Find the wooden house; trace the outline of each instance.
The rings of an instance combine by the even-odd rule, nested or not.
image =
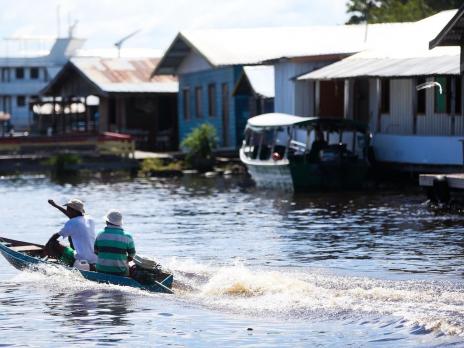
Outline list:
[[[194,128],[205,122],[215,125],[222,148],[236,148],[241,142],[243,130],[247,118],[253,115],[243,97],[232,93],[237,85],[247,74],[245,66],[274,65],[275,111],[311,117],[314,113],[314,105],[311,98],[314,93],[313,83],[297,80],[298,76],[329,64],[363,50],[371,40],[365,41],[365,25],[339,25],[337,26],[325,26],[270,28],[224,29],[188,31],[179,33],[168,49],[154,72],[154,75],[177,75],[179,79],[179,132],[181,140]],[[374,25],[371,29],[370,39],[390,30],[391,25]],[[339,99],[338,85],[328,83],[327,87]],[[254,98],[251,89],[247,98]]]
[[[112,58],[90,57],[73,57],[41,92],[41,100],[33,106],[36,130],[40,133],[60,134],[74,132],[103,132],[107,131],[131,134],[136,140],[137,147],[146,149],[163,151],[178,149],[177,110],[177,97],[178,87],[177,78],[170,76],[150,77],[159,61],[157,58]]]
[[[274,110],[274,97],[275,93],[274,84],[274,66],[263,65],[261,66],[244,66],[243,71],[234,89],[232,94],[238,106],[236,110],[240,110],[241,114],[238,118],[241,121],[246,123],[238,124],[238,129],[245,129],[247,119],[254,116],[267,113],[272,113]]]
[[[247,37],[249,30],[223,29],[225,30],[203,30],[183,32],[179,33],[168,49],[152,75],[178,75],[179,83],[178,110],[179,137],[181,141],[195,128],[204,123],[212,124],[216,128],[220,149],[235,149],[240,145],[247,118],[252,116],[248,103],[245,99],[254,97],[250,90],[248,96],[233,96],[233,92],[244,72],[243,66],[260,64],[268,56],[264,53],[259,53],[259,47],[263,47],[255,33],[254,37]],[[258,47],[252,47],[251,42],[256,42]]]
[[[464,134],[463,97],[462,79],[459,75],[459,47],[438,47],[429,51],[429,43],[453,16],[456,11],[445,11],[409,25],[399,32],[391,31],[385,39],[376,46],[315,71],[299,77],[299,81],[309,81],[321,85],[328,82],[337,83],[344,87],[343,112],[345,118],[358,120],[368,123],[373,136],[372,143],[376,160],[397,169],[419,171],[428,170],[433,166],[437,170],[447,170],[451,167],[463,164],[462,138]],[[323,95],[315,93],[315,105],[323,104]]]

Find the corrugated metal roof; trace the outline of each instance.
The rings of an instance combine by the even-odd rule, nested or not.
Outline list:
[[[424,28],[436,35],[441,29],[452,17],[456,11],[446,11],[417,22],[402,23],[372,24],[368,26],[367,40],[365,41],[366,25],[317,26],[285,28],[280,27],[268,28],[218,29],[183,31],[178,35],[165,54],[159,66],[155,72],[159,74],[168,73],[173,74],[188,54],[194,50],[206,59],[212,67],[232,65],[253,65],[280,58],[310,57],[346,54],[353,54],[374,47],[382,46],[387,43],[402,40],[405,35],[411,37],[413,32],[420,33],[419,27]]]
[[[274,66],[245,66],[244,71],[247,77],[249,82],[255,93],[260,95],[266,98],[274,98],[275,94],[274,71]]]
[[[134,93],[176,93],[178,89],[177,79],[172,76],[160,76],[150,77],[152,72],[160,60],[157,58],[108,58],[86,57],[74,57],[69,61],[83,74],[99,88],[105,92]]]
[[[391,38],[391,34],[407,30],[411,23],[395,23],[391,24],[374,24],[369,26],[368,33],[368,40],[365,42],[365,25],[314,26],[310,27],[233,29],[216,29],[189,31],[184,31],[179,34],[163,57],[161,62],[156,70],[157,74],[173,74],[190,52],[194,51],[201,55],[212,67],[235,65],[250,65],[261,64],[267,61],[282,58],[335,55],[356,53],[368,47],[374,43]]]
[[[321,80],[340,79],[360,77],[403,77],[422,76],[445,75],[459,75],[459,64],[460,54],[451,56],[431,57],[399,58],[376,58],[346,59],[310,73],[304,75],[298,78],[300,80]]]
[[[459,74],[459,47],[438,47],[429,51],[429,42],[441,29],[456,11],[445,11],[436,15],[417,22],[395,40],[385,42],[380,46],[368,49],[320,69],[302,76],[298,80],[313,79],[333,79],[363,77],[399,77]]]

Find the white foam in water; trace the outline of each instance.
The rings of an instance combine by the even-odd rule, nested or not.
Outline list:
[[[173,298],[220,310],[259,316],[279,316],[284,318],[345,319],[372,316],[394,316],[405,320],[407,325],[416,330],[440,332],[450,335],[464,335],[464,318],[461,311],[464,305],[464,283],[413,281],[390,281],[365,278],[336,276],[312,270],[294,272],[283,269],[273,270],[247,267],[239,263],[224,267],[198,263],[193,261],[173,259],[164,265],[173,272],[175,280],[174,289],[176,294]],[[97,283],[85,280],[77,271],[73,272],[57,267],[46,267],[39,272],[20,272],[12,281],[58,292],[78,292],[83,290],[128,292],[131,296],[157,296],[144,291],[131,288]]]
[[[117,291],[130,293],[131,296],[146,296],[150,294],[145,291],[128,287],[106,284],[102,284],[87,280],[77,271],[71,271],[62,267],[43,265],[45,266],[40,266],[38,271],[32,271],[25,270],[17,274],[11,281],[17,283],[28,283],[29,286],[33,286],[47,290],[51,289],[56,292],[64,292],[69,293],[78,292],[86,290],[103,291]]]
[[[411,328],[419,327],[424,331],[442,332],[451,335],[464,335],[464,318],[461,312],[464,305],[464,284],[454,284],[446,282],[408,281],[390,281],[365,278],[336,276],[314,271],[302,272],[288,272],[282,269],[276,270],[251,269],[239,264],[228,267],[206,266],[193,262],[173,260],[168,265],[174,273],[175,278],[181,285],[177,294],[186,300],[222,310],[258,315],[273,316],[277,315],[289,318],[357,318],[370,315],[393,316],[404,319]]]

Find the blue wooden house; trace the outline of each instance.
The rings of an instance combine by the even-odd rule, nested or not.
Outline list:
[[[264,96],[253,90],[253,84],[247,88],[239,88],[246,72],[244,66],[261,64],[269,55],[255,55],[257,48],[252,49],[245,43],[244,36],[247,30],[228,30],[205,30],[179,33],[161,60],[153,75],[177,75],[179,80],[178,110],[179,136],[180,142],[195,128],[204,123],[212,124],[216,129],[219,140],[219,147],[223,149],[234,149],[240,146],[246,121],[250,117],[255,115],[259,110],[252,107],[262,99],[266,99],[266,111],[273,112],[274,73],[272,68],[261,72],[261,76],[266,74],[267,78],[260,77],[259,84],[268,83],[267,90],[272,90]],[[253,80],[257,74],[252,72],[248,80]]]

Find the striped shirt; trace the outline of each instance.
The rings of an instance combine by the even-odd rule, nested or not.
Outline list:
[[[127,233],[121,228],[110,226],[112,227],[107,226],[103,231],[98,234],[95,242],[94,249],[97,256],[96,270],[100,272],[126,276],[129,275],[128,256],[132,257],[136,254],[134,243],[131,235]]]

